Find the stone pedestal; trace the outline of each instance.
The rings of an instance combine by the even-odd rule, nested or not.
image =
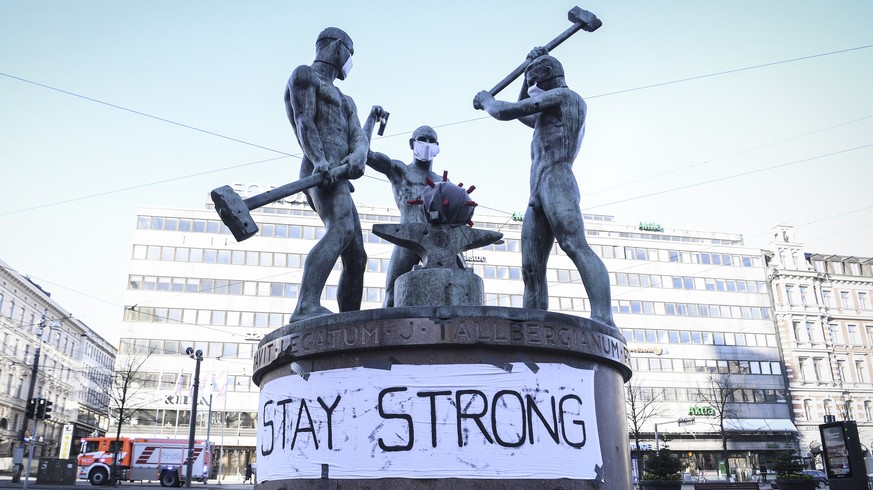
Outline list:
[[[297,322],[272,332],[259,343],[253,378],[261,389],[258,411],[257,473],[259,490],[298,489],[627,489],[632,488],[624,400],[624,383],[630,376],[627,346],[617,330],[587,319],[539,310],[475,306],[419,306],[349,312]]]

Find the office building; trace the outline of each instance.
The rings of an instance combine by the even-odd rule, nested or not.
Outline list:
[[[610,270],[614,317],[633,355],[634,383],[641,387],[643,398],[658,400],[658,411],[641,425],[642,445],[652,447],[657,422],[660,442],[679,452],[691,468],[715,469],[721,453],[721,440],[707,391],[712,381],[727,380],[734,387],[725,412],[731,466],[746,468],[796,443],[763,263],[763,251],[745,246],[741,235],[665,228],[653,223],[619,224],[610,216],[586,215],[588,241]],[[250,381],[253,353],[260,337],[286,323],[296,304],[303,263],[309,250],[323,234],[323,224],[299,194],[252,212],[261,231],[250,239],[238,244],[209,205],[200,210],[140,208],[131,253],[121,354],[146,356],[153,397],[134,421],[134,435],[185,437],[190,411],[190,379],[196,363],[182,353],[189,346],[203,351],[197,423],[198,438],[207,435],[224,449],[222,474],[241,474],[247,463],[255,460],[258,390]],[[473,219],[478,227],[504,232],[504,242],[467,252],[466,261],[485,282],[486,305],[522,307],[520,240],[521,223],[508,216],[488,216],[480,210]],[[368,258],[362,309],[381,308],[385,275],[393,246],[369,232],[373,224],[399,221],[397,209],[358,206]],[[590,307],[579,274],[568,257],[556,246],[549,260],[550,310],[589,317]],[[337,265],[323,293],[323,305],[336,312]],[[236,186],[243,196],[260,191],[256,186]],[[671,421],[694,416],[695,424],[679,426]]]

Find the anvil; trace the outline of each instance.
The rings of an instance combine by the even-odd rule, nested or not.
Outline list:
[[[417,254],[421,260],[423,269],[443,268],[448,269],[464,269],[456,262],[456,257],[462,252],[492,244],[502,239],[502,233],[493,231],[477,229],[466,226],[453,226],[446,224],[418,223],[408,223],[404,224],[374,224],[372,230],[374,234],[394,244],[411,250]]]

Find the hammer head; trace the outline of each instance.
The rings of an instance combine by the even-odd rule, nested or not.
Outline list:
[[[593,32],[602,26],[602,21],[595,16],[592,12],[582,9],[577,6],[568,11],[568,19],[575,24],[580,24],[582,29],[588,32]]]
[[[215,205],[215,209],[222,221],[232,233],[237,241],[240,242],[252,236],[257,233],[258,228],[253,219],[248,208],[241,197],[228,186],[222,186],[211,191],[211,198]]]

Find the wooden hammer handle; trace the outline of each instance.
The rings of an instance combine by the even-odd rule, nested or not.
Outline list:
[[[574,34],[580,30],[587,27],[586,31],[593,31],[600,27],[603,23],[594,16],[595,25],[587,25],[581,20],[576,22],[562,33],[544,46],[550,52]],[[504,89],[523,73],[532,60],[527,59],[496,85],[489,91],[492,96],[495,96]]]
[[[263,206],[269,204],[307,189],[321,185],[324,180],[324,176],[319,173],[310,175],[299,180],[267,191],[244,200],[245,205],[249,210],[253,210]],[[330,175],[335,178],[345,176],[350,164],[344,164],[333,168],[329,170]]]

